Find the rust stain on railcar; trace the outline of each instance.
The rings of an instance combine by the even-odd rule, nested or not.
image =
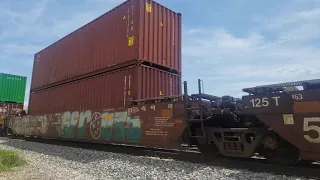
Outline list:
[[[109,110],[66,111],[62,113],[39,116],[20,116],[9,118],[9,127],[15,134],[36,136],[40,136],[90,141],[146,145],[162,147],[180,147],[179,140],[185,129],[186,125],[183,120],[183,107],[180,102],[174,103],[164,103],[140,105],[128,108],[124,108]]]
[[[294,105],[294,112],[297,113],[315,113],[320,112],[320,102],[318,101],[311,101],[309,102],[296,102]]]

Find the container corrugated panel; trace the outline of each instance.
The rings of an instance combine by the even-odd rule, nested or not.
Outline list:
[[[26,82],[27,78],[25,77],[15,75],[7,74],[0,74],[0,102],[9,102],[22,103],[24,102],[26,86]]]
[[[140,16],[139,23],[140,27],[139,45],[142,47],[139,47],[139,59],[150,61],[154,63],[175,69],[181,72],[181,15],[176,13],[165,7],[153,1],[149,0],[141,0],[140,9]]]
[[[150,62],[160,66],[167,67],[179,73],[181,72],[181,15],[153,1],[145,0],[127,0],[127,1],[63,38],[40,52],[35,54],[33,75],[31,87],[32,90],[45,86],[86,74],[108,68],[108,67],[134,60]]]
[[[140,99],[164,96],[179,95],[181,92],[181,76],[154,68],[139,65],[125,68],[73,82],[54,87],[44,90],[35,92],[30,95],[30,102],[28,112],[32,115],[38,115],[52,113],[57,113],[67,111],[82,111],[90,109],[104,109],[125,107],[130,99]]]

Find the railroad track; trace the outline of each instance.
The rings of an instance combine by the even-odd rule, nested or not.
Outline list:
[[[230,169],[235,169],[248,170],[254,172],[271,173],[279,175],[294,176],[315,179],[320,179],[320,165],[316,164],[310,164],[312,162],[302,161],[297,164],[293,166],[280,166],[271,164],[264,160],[258,157],[256,158],[245,159],[241,158],[235,158],[217,157],[210,159],[204,158],[198,150],[194,148],[186,148],[181,151],[178,150],[160,149],[147,148],[143,147],[117,145],[111,144],[94,144],[86,142],[64,141],[53,139],[37,138],[10,136],[7,138],[17,139],[54,145],[66,146],[76,148],[80,148],[101,151],[111,152],[116,153],[129,154],[135,156],[144,156],[147,158],[157,158],[169,160],[175,160],[189,162],[197,164],[205,164],[209,166],[217,166],[224,167]]]

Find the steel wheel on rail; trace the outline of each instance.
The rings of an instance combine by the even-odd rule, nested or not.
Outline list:
[[[288,146],[278,148],[274,150],[267,150],[264,155],[267,161],[268,161],[273,164],[284,166],[293,165],[299,162],[301,158],[300,157],[299,149],[291,145],[286,145]]]
[[[197,138],[197,145],[198,149],[206,160],[209,160],[213,158],[217,157],[221,154],[220,153],[218,149],[214,143],[210,143],[207,139],[206,137],[202,138]],[[196,130],[196,134],[199,135],[201,135],[202,131],[201,128],[197,128]]]

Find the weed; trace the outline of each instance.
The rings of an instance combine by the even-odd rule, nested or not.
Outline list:
[[[12,168],[21,166],[27,163],[26,162],[21,156],[20,156],[18,152],[10,150],[0,150],[0,172],[11,170]]]

